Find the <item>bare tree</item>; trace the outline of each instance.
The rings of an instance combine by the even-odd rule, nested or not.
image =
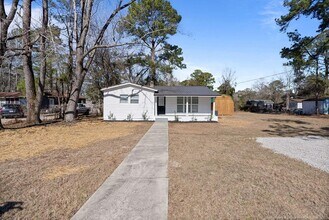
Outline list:
[[[32,0],[23,0],[23,15],[22,19],[23,23],[23,55],[22,53],[23,61],[23,69],[25,81],[26,94],[27,104],[27,123],[34,123],[39,121],[39,118],[36,106],[37,105],[36,100],[35,78],[32,66],[32,51],[31,28],[31,6]]]
[[[73,17],[74,21],[73,24],[74,56],[74,63],[75,67],[72,79],[73,80],[72,87],[66,109],[65,116],[65,121],[70,122],[74,120],[76,109],[77,104],[79,99],[79,95],[87,72],[94,59],[96,50],[99,48],[110,48],[118,45],[104,45],[102,42],[106,31],[118,13],[122,10],[128,7],[131,3],[137,0],[132,0],[124,4],[123,0],[119,1],[117,6],[107,19],[94,39],[92,43],[92,37],[89,34],[92,17],[93,8],[94,4],[94,0],[82,0],[80,5],[73,1]],[[87,46],[92,45],[89,47]]]
[[[2,61],[3,63],[4,56],[7,50],[7,43],[8,31],[9,27],[13,20],[15,16],[17,9],[17,7],[19,0],[13,0],[12,3],[11,8],[7,16],[5,9],[4,0],[2,0],[0,3],[0,66],[2,66]]]
[[[233,95],[235,92],[236,82],[235,71],[229,68],[225,68],[223,71],[221,82],[221,84],[218,88],[218,92],[221,94],[224,94],[229,95],[233,97]]]
[[[0,3],[0,66],[2,69],[2,65],[4,58],[4,56],[7,50],[7,41],[8,31],[9,27],[13,20],[15,16],[17,9],[17,7],[19,0],[13,0],[12,3],[11,8],[7,16],[5,9],[4,0],[2,0]],[[1,117],[0,119],[0,129],[3,129],[3,126],[1,122]]]
[[[47,69],[47,62],[46,45],[46,41],[47,41],[46,37],[48,33],[48,0],[42,0],[42,23],[41,34],[41,38],[40,53],[41,51],[40,60],[40,67],[39,78],[37,87],[36,102],[36,109],[35,109],[38,119],[37,117],[37,122],[40,122],[40,114],[42,103],[44,93],[46,73]]]

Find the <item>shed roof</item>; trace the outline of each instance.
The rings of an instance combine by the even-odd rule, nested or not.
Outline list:
[[[3,98],[16,98],[23,97],[21,93],[19,92],[0,92],[0,97]]]
[[[318,101],[322,101],[327,100],[329,99],[329,95],[328,97],[320,97],[319,96]],[[302,101],[316,101],[316,98],[310,98],[309,99],[305,99]]]
[[[214,97],[219,96],[219,94],[211,90],[207,87],[203,86],[155,86],[154,88],[159,91],[156,94],[155,92],[155,96],[207,96]]]

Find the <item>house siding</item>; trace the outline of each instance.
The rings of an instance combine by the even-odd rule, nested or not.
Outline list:
[[[104,113],[103,114],[104,120],[113,120],[113,118],[116,120],[127,120],[128,115],[131,115],[131,120],[144,120],[142,115],[147,111],[148,120],[155,120],[154,113],[154,92],[132,86],[128,86],[126,87],[120,88],[113,90],[104,91],[104,98],[103,109]],[[130,96],[128,99],[128,103],[120,103],[120,95],[123,94],[131,95],[137,93],[138,91],[139,97],[139,103],[137,104],[130,103]],[[110,118],[112,113],[114,117]]]
[[[303,107],[303,114],[316,114],[316,102],[314,101],[303,101],[302,105]],[[320,115],[321,114],[328,114],[326,110],[325,112],[324,105],[325,107],[325,102],[323,101],[318,101],[318,106]]]
[[[158,118],[168,118],[169,121],[199,121],[218,121],[218,117],[213,115],[212,117],[211,105],[211,97],[198,97],[199,99],[198,109],[198,113],[187,113],[189,114],[183,113],[177,113],[177,97],[166,97],[166,113],[165,115],[155,116]]]
[[[211,98],[209,97],[199,97],[199,113],[204,113],[209,114],[213,113],[211,111]]]
[[[198,113],[193,113],[194,114],[211,114],[211,98],[209,97],[198,97],[199,101],[198,108]],[[166,97],[166,114],[173,114],[177,113],[177,97]],[[185,113],[178,113],[181,114],[187,114]],[[193,114],[192,113],[188,113],[191,114]]]
[[[166,114],[175,114],[177,111],[177,97],[166,97]]]
[[[177,96],[165,96],[166,100],[165,103],[166,107],[164,115],[157,115],[157,96],[159,95],[158,91],[152,88],[130,83],[127,83],[102,89],[104,95],[103,108],[103,119],[106,120],[144,120],[143,115],[146,111],[147,113],[148,120],[154,120],[157,118],[166,118],[170,121],[217,121],[218,117],[212,114],[216,111],[212,110],[212,105],[215,110],[215,103],[211,103],[211,97],[201,96],[193,96],[194,97],[198,97],[198,113],[177,113]],[[134,104],[130,102],[132,94],[133,95],[137,93],[139,94],[139,103]],[[120,95],[128,95],[128,103],[120,103]],[[190,96],[183,96],[186,97],[192,97]]]

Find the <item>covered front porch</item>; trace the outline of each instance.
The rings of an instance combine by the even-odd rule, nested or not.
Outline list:
[[[166,118],[170,121],[183,121],[181,122],[190,121],[218,121],[218,117],[215,111],[216,107],[215,101],[215,97],[211,96],[155,96],[155,118]]]

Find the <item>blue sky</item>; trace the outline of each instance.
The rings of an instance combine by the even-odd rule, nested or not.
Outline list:
[[[214,76],[216,80],[215,89],[219,85],[222,73],[225,68],[230,68],[236,72],[236,82],[242,82],[290,70],[282,65],[287,61],[280,57],[280,52],[283,47],[290,45],[287,35],[280,32],[274,20],[288,11],[282,5],[283,0],[169,0],[173,6],[183,18],[179,27],[179,33],[169,39],[170,43],[180,46],[183,50],[184,63],[187,65],[187,69],[179,70],[174,70],[174,75],[180,80],[186,80],[195,69],[211,72]],[[291,24],[289,31],[297,29],[304,35],[314,35],[317,27],[317,22],[308,18],[303,18]],[[40,3],[34,3],[32,10],[33,23],[35,23],[41,15]],[[240,90],[246,88],[251,87],[256,81],[238,84],[236,90]],[[110,7],[117,0],[100,0]],[[6,9],[9,9],[11,1],[5,0],[6,5]],[[109,10],[102,10],[107,15]],[[268,81],[276,78],[267,78]]]
[[[276,25],[274,19],[288,11],[282,5],[282,0],[241,0],[237,1],[231,0],[171,0],[172,5],[179,13],[182,17],[179,29],[180,33],[170,38],[171,43],[179,45],[183,50],[185,63],[187,64],[187,69],[181,70],[175,70],[174,75],[180,80],[184,80],[197,68],[202,70],[211,72],[215,77],[216,81],[216,88],[220,80],[222,71],[226,68],[230,68],[236,71],[236,81],[241,82],[286,71],[288,69],[282,65],[286,61],[280,57],[280,51],[282,47],[290,45],[288,38],[285,33],[280,33],[279,29]],[[300,30],[302,34],[314,34],[317,26],[314,20],[303,18],[291,24],[290,31],[296,29]],[[253,86],[254,82],[238,84],[236,89],[238,90]]]

